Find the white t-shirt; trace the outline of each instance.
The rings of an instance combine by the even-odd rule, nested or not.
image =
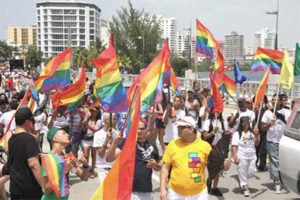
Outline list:
[[[44,124],[42,124],[46,121],[46,117],[47,118],[45,113],[44,112],[39,115],[34,117],[35,123],[34,125],[35,131],[39,131],[38,130],[42,131]]]
[[[57,116],[54,122],[53,121],[53,126],[60,127],[70,126],[69,125],[69,120],[70,122],[69,115],[65,116],[66,115],[60,115],[62,116]]]
[[[199,127],[200,130],[204,129],[203,128],[204,123],[208,116],[207,115],[205,120],[202,120],[202,116],[205,114],[206,108],[205,106],[202,106],[199,111],[199,117],[201,117],[202,127]]]
[[[176,117],[172,118],[169,117],[167,126],[166,127],[166,133],[164,137],[164,142],[168,143],[177,138],[178,138],[178,133],[177,126],[174,125],[174,121],[175,122],[180,118],[185,116],[186,114],[184,110],[176,110]],[[163,120],[164,120],[166,115],[166,111],[165,111],[163,116]]]
[[[205,131],[209,132],[210,123],[212,123],[213,129],[214,131],[217,126],[219,131],[215,134],[215,135],[214,139],[212,143],[212,145],[216,145],[218,141],[222,138],[223,128],[222,130],[222,125],[220,120],[212,119],[213,120],[207,119],[204,121],[203,127],[203,131]],[[226,131],[225,125],[224,123],[224,128]]]
[[[236,121],[235,126],[234,124],[233,130],[236,131],[238,127],[240,122],[240,118],[246,116],[248,116],[250,118],[251,122],[251,127],[253,127],[253,123],[255,119],[255,113],[252,111],[248,109],[247,108],[245,112],[244,112],[240,110],[239,111],[239,116]],[[235,116],[237,112],[238,111],[233,111],[232,114],[233,115]]]
[[[286,125],[282,120],[278,119],[276,119],[273,125],[268,128],[266,140],[275,143],[279,143],[280,140],[284,132]],[[270,122],[274,117],[273,111],[267,110],[264,114],[261,120],[264,123],[270,123]],[[286,123],[288,119],[290,112],[286,112],[285,110],[287,109],[282,109],[278,111],[277,112],[284,115],[285,117]]]
[[[0,119],[0,123],[4,125],[4,133],[5,133],[8,126],[13,116],[16,111],[17,110],[12,110],[8,112],[7,112],[2,115]],[[10,130],[15,130],[16,126],[15,120],[13,120],[10,127]]]
[[[103,130],[105,129],[101,129],[94,134],[93,147],[97,148],[102,147],[105,141],[107,133]],[[102,159],[97,152],[96,157],[96,164],[97,168],[111,168],[113,166],[114,162],[107,162],[106,159],[106,151],[103,157]],[[118,136],[119,135],[117,131],[114,129],[112,129],[112,140]],[[107,147],[110,147],[110,144],[108,144]]]
[[[238,148],[237,154],[238,158],[247,159],[255,159],[256,157],[256,151],[255,147],[254,140],[255,135],[252,132],[248,131],[247,133],[243,132],[242,131],[241,138],[238,131],[235,131],[232,137],[232,141],[231,145],[233,146],[237,146]]]

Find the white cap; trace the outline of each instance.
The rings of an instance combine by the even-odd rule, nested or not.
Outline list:
[[[194,121],[193,117],[189,116],[186,116],[179,118],[179,120],[173,124],[177,125],[175,126],[189,126],[194,128],[197,129],[197,125],[195,119]]]

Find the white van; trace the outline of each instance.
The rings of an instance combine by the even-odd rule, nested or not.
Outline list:
[[[297,101],[292,112],[287,124],[284,134],[280,141],[279,148],[279,162],[280,166],[281,178],[285,186],[287,187],[296,193],[300,194],[300,101]]]

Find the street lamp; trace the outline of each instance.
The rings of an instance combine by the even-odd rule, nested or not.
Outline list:
[[[275,15],[276,15],[276,28],[275,43],[275,48],[277,51],[278,47],[278,22],[279,8],[279,0],[277,0],[277,11],[270,11],[266,12],[266,14]]]
[[[143,67],[142,65],[143,69],[145,64],[144,58],[145,50],[145,46],[144,35],[144,31],[142,36],[138,36],[138,39],[141,40],[142,40],[143,54]]]

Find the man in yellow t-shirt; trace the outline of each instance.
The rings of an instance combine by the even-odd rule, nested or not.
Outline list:
[[[161,171],[160,178],[161,200],[174,199],[190,199],[204,200],[208,199],[208,195],[205,177],[205,169],[208,157],[212,147],[206,142],[197,137],[197,126],[195,120],[189,116],[181,118],[176,122],[179,138],[170,142],[166,149],[166,150],[162,159],[164,163]],[[169,182],[169,188],[168,193],[166,187],[167,179],[171,166],[172,170]],[[224,164],[227,170],[230,166],[230,162],[226,161]]]

